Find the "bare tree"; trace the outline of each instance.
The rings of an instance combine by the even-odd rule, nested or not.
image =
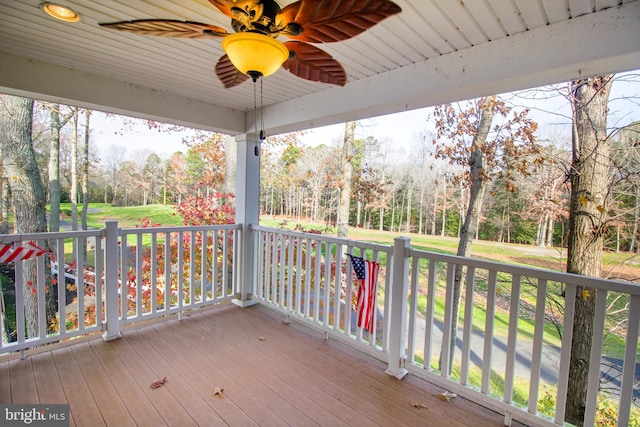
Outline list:
[[[487,183],[495,178],[502,178],[509,189],[515,190],[514,181],[515,173],[528,173],[530,162],[528,157],[537,155],[540,151],[533,134],[538,126],[527,117],[528,111],[515,112],[509,117],[511,109],[495,96],[488,96],[468,105],[467,110],[459,111],[450,104],[436,107],[435,114],[438,139],[433,141],[436,146],[436,156],[448,160],[451,164],[462,168],[463,173],[454,177],[454,182],[464,182],[469,187],[467,208],[460,231],[457,256],[470,257],[473,238],[476,234],[483,192]],[[455,274],[453,296],[452,336],[449,342],[443,342],[443,351],[448,345],[450,358],[448,366],[451,369],[455,347],[461,291],[464,273],[463,269],[457,268]],[[496,116],[502,116],[502,122],[492,127],[492,122]]]
[[[78,230],[78,186],[79,182],[78,161],[78,132],[79,128],[78,124],[79,116],[79,109],[73,107],[72,116],[72,143],[71,148],[70,191],[71,213],[71,230],[75,231]]]
[[[302,155],[296,163],[296,167],[298,176],[305,181],[311,193],[311,214],[312,220],[317,221],[321,216],[321,201],[322,191],[327,182],[327,176],[332,157],[335,153],[334,149],[325,145],[321,145],[316,147],[311,148]]]
[[[83,163],[83,171],[81,179],[82,201],[82,205],[81,222],[83,231],[88,229],[87,220],[87,214],[89,199],[89,171],[90,159],[89,155],[90,135],[90,122],[91,110],[86,110],[84,110],[85,119],[84,130],[84,140]]]
[[[116,205],[117,199],[117,195],[120,187],[119,176],[119,172],[126,157],[126,150],[123,146],[117,145],[112,145],[106,152],[103,159],[103,164],[105,169],[104,172],[107,177],[107,182],[110,183],[112,191],[111,203]]]
[[[48,170],[49,184],[49,200],[50,204],[49,221],[49,231],[59,231],[60,207],[61,195],[60,172],[60,152],[61,130],[66,124],[70,118],[71,114],[61,114],[61,104],[44,104],[50,113],[50,144]]]

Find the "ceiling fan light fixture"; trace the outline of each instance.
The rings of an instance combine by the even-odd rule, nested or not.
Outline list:
[[[72,23],[79,22],[81,19],[81,15],[69,7],[53,3],[45,2],[40,4],[40,8],[47,14],[55,19],[65,22]]]
[[[255,80],[259,77],[265,77],[275,73],[289,56],[289,51],[281,42],[269,36],[263,34],[250,32],[243,32],[229,35],[222,40],[222,47],[231,62],[239,71]]]

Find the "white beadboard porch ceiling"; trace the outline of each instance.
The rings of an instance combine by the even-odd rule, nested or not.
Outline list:
[[[640,0],[395,0],[404,12],[389,18],[354,39],[320,46],[343,64],[348,76],[347,86],[339,87],[306,81],[281,70],[263,80],[264,123],[270,134],[285,132],[422,107],[445,102],[570,80],[578,77],[640,68]],[[39,7],[40,0],[0,0],[0,92],[27,96],[235,134],[251,131],[254,123],[254,86],[250,80],[232,89],[224,89],[213,69],[223,53],[219,39],[174,39],[131,34],[100,28],[98,22],[151,18],[178,19],[213,24],[231,31],[230,20],[206,0],[59,0],[82,14],[83,20],[75,24],[60,23],[46,16]],[[282,7],[294,0],[279,0]]]

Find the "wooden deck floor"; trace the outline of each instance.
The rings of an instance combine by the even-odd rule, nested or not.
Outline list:
[[[306,425],[351,426],[383,425],[388,426],[501,426],[503,417],[459,397],[445,403],[436,397],[441,389],[411,375],[400,381],[384,373],[385,366],[382,362],[334,340],[324,340],[322,334],[299,325],[282,323],[282,317],[265,307],[258,306],[242,309],[232,305],[225,305],[193,313],[179,321],[174,319],[125,330],[121,339],[105,343],[99,338],[80,340],[76,343],[29,354],[25,360],[0,358],[0,402],[38,404],[70,403],[71,426],[216,426],[221,425],[302,426]],[[149,388],[152,381],[166,377],[166,385],[156,389]],[[224,399],[211,395],[216,387],[224,388]],[[414,403],[424,404],[427,408],[415,408]]]

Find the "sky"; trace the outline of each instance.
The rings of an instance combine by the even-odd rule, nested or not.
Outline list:
[[[97,113],[92,116],[92,140],[99,148],[100,152],[107,150],[109,145],[119,145],[124,147],[130,155],[137,151],[145,151],[154,152],[162,158],[167,158],[176,151],[186,151],[187,147],[182,142],[185,134],[162,132],[148,128],[141,120],[138,125],[131,125],[124,133],[125,125],[120,118],[106,118],[105,114]],[[371,136],[390,145],[397,156],[410,156],[411,146],[416,144],[431,125],[428,120],[431,108],[421,109],[367,119],[359,121],[356,131],[356,138],[366,138]],[[563,97],[548,98],[547,94],[540,91],[526,91],[502,95],[503,99],[516,105],[525,103],[532,108],[530,116],[540,124],[539,128],[555,127],[568,134],[568,117],[571,113],[567,102]],[[640,79],[636,73],[636,82],[618,80],[614,84],[610,99],[610,115],[613,122],[629,123],[633,120],[640,120]],[[312,146],[321,144],[338,145],[343,139],[345,123],[306,130],[302,140],[305,145]]]
[[[135,151],[148,150],[157,154],[162,158],[166,158],[176,151],[186,151],[186,147],[182,142],[185,135],[174,133],[159,132],[153,129],[149,129],[141,120],[138,124],[126,124],[117,117],[108,117],[104,114],[97,112],[92,117],[91,127],[92,131],[91,136],[92,140],[99,148],[102,153],[110,145],[119,145],[125,147],[130,154]],[[365,138],[372,135],[381,140],[387,138],[399,144],[407,146],[418,137],[420,133],[427,125],[428,109],[420,109],[368,119],[361,120],[356,130],[356,138]],[[339,124],[306,130],[302,140],[306,146],[313,146],[321,144],[334,145],[343,138],[345,124]]]

